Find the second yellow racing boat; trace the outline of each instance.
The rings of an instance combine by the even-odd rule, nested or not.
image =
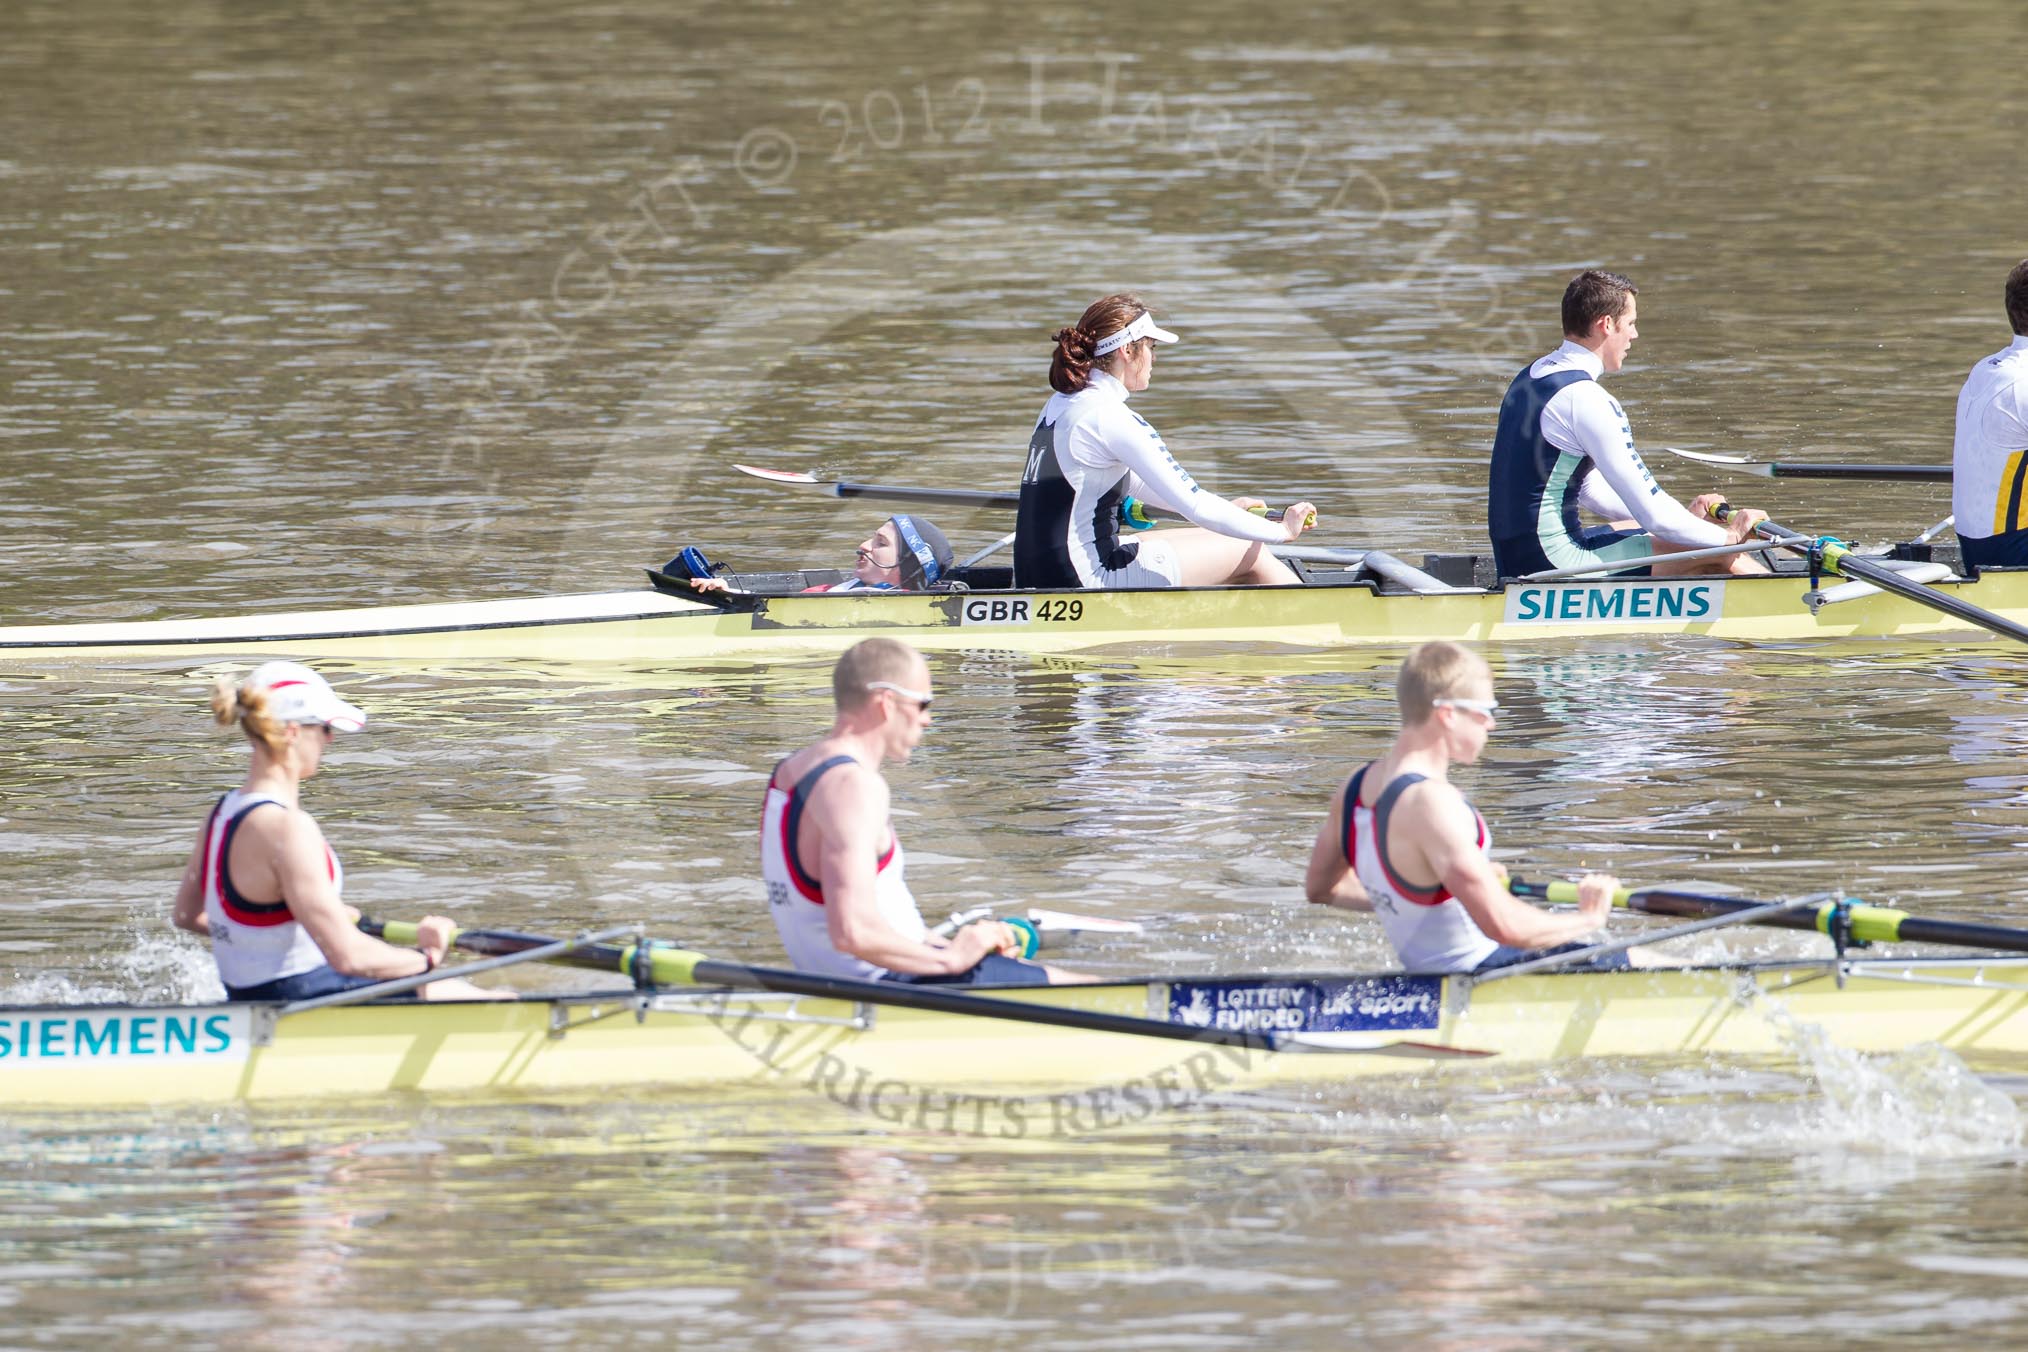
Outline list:
[[[1956,571],[1954,550],[1903,546],[1880,558],[1917,571],[1919,598],[1813,576],[1804,560],[1785,561],[1773,575],[1666,579],[1571,578],[1536,581],[1496,580],[1482,556],[1435,555],[1413,568],[1379,551],[1287,550],[1306,585],[1280,588],[1226,587],[1089,591],[1016,590],[1006,567],[958,568],[948,591],[809,591],[843,579],[832,570],[726,574],[726,592],[694,592],[684,577],[649,569],[651,586],[635,591],[190,619],[0,627],[0,661],[293,656],[405,662],[492,660],[674,664],[723,656],[837,651],[874,634],[902,638],[923,649],[1061,652],[1121,645],[1262,642],[1315,648],[1367,644],[1408,645],[1436,639],[1496,643],[1675,634],[1754,642],[1978,632],[1979,623],[1938,604],[1974,607],[2013,626],[2028,625],[2028,570]]]

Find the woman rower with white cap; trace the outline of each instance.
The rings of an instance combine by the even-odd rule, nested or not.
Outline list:
[[[297,805],[300,784],[318,772],[323,754],[337,731],[356,732],[365,725],[366,714],[338,697],[322,676],[297,663],[277,661],[264,664],[239,686],[220,678],[212,693],[212,709],[220,725],[241,724],[252,748],[252,764],[243,786],[220,797],[195,844],[176,895],[173,922],[181,929],[208,937],[229,1000],[288,1001],[315,997],[433,970],[444,958],[455,922],[440,916],[429,916],[419,924],[417,948],[395,947],[356,929],[357,911],[341,902],[342,870],[313,818]],[[512,998],[512,992],[489,990],[449,977],[419,988],[424,999]]]
[[[1163,587],[1236,583],[1288,585],[1301,581],[1267,546],[1292,541],[1315,520],[1309,503],[1293,504],[1278,523],[1250,513],[1259,499],[1224,500],[1202,489],[1171,455],[1158,432],[1126,407],[1128,397],[1150,385],[1155,346],[1178,338],[1155,324],[1146,306],[1130,294],[1116,294],[1093,303],[1074,327],[1058,331],[1049,378],[1056,394],[1048,401],[1032,435],[1020,496],[1014,556],[1016,585],[1024,588]],[[1128,496],[1182,515],[1196,528],[1166,529],[1123,542],[1121,508]]]

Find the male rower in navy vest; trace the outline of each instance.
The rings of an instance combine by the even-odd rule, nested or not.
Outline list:
[[[2014,336],[2009,346],[1981,360],[1972,370],[1961,391],[1957,405],[1953,465],[1953,512],[1965,563],[1975,567],[2028,567],[2028,259],[2013,267],[2004,287],[2004,303]]]
[[[1571,281],[1562,299],[1563,344],[1516,375],[1502,403],[1491,463],[1488,510],[1489,530],[1500,577],[1512,579],[1547,570],[1649,561],[1614,573],[1613,577],[1662,576],[1709,572],[1764,573],[1767,567],[1747,553],[1671,563],[1668,554],[1745,542],[1765,513],[1741,509],[1720,526],[1707,515],[1724,495],[1706,494],[1685,507],[1658,486],[1637,450],[1624,409],[1598,382],[1601,375],[1618,371],[1637,336],[1637,287],[1623,275],[1590,269]],[[1579,510],[1589,511],[1611,523],[1585,528]]]

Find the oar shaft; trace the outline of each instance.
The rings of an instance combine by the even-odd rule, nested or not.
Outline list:
[[[508,931],[458,929],[453,932],[452,945],[464,951],[491,956],[509,955],[557,943],[554,937]],[[549,959],[559,964],[613,973],[628,974],[625,960],[632,947],[594,941]],[[413,946],[418,940],[418,927],[414,922],[383,921],[362,917],[358,925],[361,930],[399,946]]]
[[[1012,511],[1019,507],[1019,492],[998,492],[906,486],[891,486],[838,482],[829,486],[834,495],[841,498],[863,497],[931,505],[962,506]]]
[[[1923,482],[1952,482],[1954,468],[1949,465],[1903,464],[1872,465],[1866,464],[1771,462],[1765,467],[1770,471],[1769,477],[1797,479]]]
[[[692,962],[686,979],[693,983],[853,1001],[863,1001],[903,1008],[1207,1044],[1225,1045],[1264,1051],[1278,1050],[1281,1041],[1274,1034],[1171,1023],[1147,1018],[1021,1002],[936,987],[884,982],[872,983],[776,969],[753,967],[685,954]]]
[[[1756,534],[1810,554],[1839,575],[1862,581],[2001,636],[2028,644],[2028,627],[1968,603],[1954,595],[1911,580],[1877,562],[1855,554],[1846,543],[1827,537],[1812,537],[1765,519],[1755,526]],[[1712,511],[1714,518],[1723,522],[1737,510],[1727,503],[1719,503]]]
[[[1953,466],[1929,464],[1899,464],[1762,462],[1731,454],[1690,451],[1674,447],[1663,447],[1670,453],[1732,472],[1768,478],[1950,482],[1953,476]]]
[[[1864,942],[1921,943],[2028,953],[2028,930],[1997,926],[1914,917],[1899,909],[1849,902],[1845,911],[1851,937]],[[1673,917],[1699,917],[1735,914],[1767,905],[1764,901],[1665,888],[1623,889],[1614,895],[1614,905],[1648,914]],[[1830,934],[1837,906],[1829,902],[1810,908],[1770,916],[1752,923],[1769,927]],[[1578,885],[1566,882],[1538,884],[1515,883],[1516,895],[1538,896],[1552,902],[1575,904]]]
[[[1002,492],[808,479],[799,475],[793,479],[799,486],[812,487],[839,498],[864,498],[938,506],[965,507],[1010,511],[1017,510],[1020,502],[1020,492]],[[1183,521],[1189,519],[1182,514],[1130,499],[1130,517],[1137,517],[1142,524],[1158,520]],[[1255,508],[1255,513],[1277,521],[1283,519],[1283,509]]]
[[[1949,594],[1910,580],[1899,573],[1872,560],[1856,556],[1842,546],[1830,546],[1823,551],[1826,563],[1844,576],[1864,581],[2005,637],[2028,644],[2028,628]]]
[[[638,961],[656,986],[703,985],[799,995],[1004,1020],[1265,1051],[1281,1049],[1281,1039],[1273,1033],[1186,1025],[1139,1017],[1034,1004],[941,988],[890,982],[868,982],[712,960],[697,952],[674,947],[591,944],[555,958],[561,963],[632,976]],[[557,942],[546,936],[505,931],[458,930],[452,941],[457,948],[487,954],[513,953]],[[417,928],[413,923],[362,921],[362,927],[396,945],[414,943]]]

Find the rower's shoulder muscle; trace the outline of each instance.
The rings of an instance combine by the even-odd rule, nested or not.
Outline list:
[[[808,797],[808,814],[821,825],[836,825],[842,828],[868,824],[878,825],[886,820],[890,801],[889,788],[882,775],[855,760],[834,766],[813,786]]]
[[[1476,836],[1477,814],[1457,787],[1447,780],[1426,778],[1404,790],[1397,812],[1405,810],[1423,834],[1439,834],[1447,838],[1453,836]]]
[[[248,810],[234,834],[235,853],[243,840],[256,849],[264,848],[285,852],[301,849],[321,849],[325,843],[321,829],[311,815],[300,807],[268,799]]]

